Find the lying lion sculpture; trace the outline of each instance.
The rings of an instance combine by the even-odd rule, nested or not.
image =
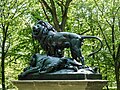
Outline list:
[[[19,78],[19,80],[31,77],[28,75],[33,75],[34,77],[34,74],[42,75],[45,74],[51,74],[49,73],[56,74],[62,74],[75,73],[82,74],[84,70],[87,73],[91,74],[96,73],[95,69],[93,69],[89,67],[86,66],[86,68],[85,66],[83,71],[82,66],[82,65],[75,60],[74,60],[71,58],[62,57],[62,58],[55,57],[44,55],[42,55],[38,53],[37,53],[33,55],[30,60],[29,65],[28,67],[24,68],[23,72],[20,74],[18,78]]]
[[[74,33],[66,32],[58,32],[48,23],[41,20],[40,20],[33,26],[33,30],[32,34],[33,38],[34,38],[39,41],[39,42],[41,46],[47,53],[47,55],[57,57],[63,57],[63,53],[62,53],[65,47],[66,48],[70,48],[71,54],[73,59],[74,59],[80,62],[80,60],[83,66],[84,64],[84,57],[82,56],[81,49],[82,44],[84,39],[89,38],[94,38],[100,41],[101,45],[101,47],[96,51],[90,54],[89,56],[94,54],[101,50],[102,44],[101,40],[98,37],[94,36],[82,36]]]
[[[78,70],[78,69],[82,68],[82,65],[71,58],[67,58],[63,57],[61,58],[55,57],[44,55],[42,55],[38,53],[37,53],[33,55],[30,60],[29,64],[30,65],[23,70],[25,72],[22,72],[19,76],[19,78],[22,78],[30,74],[37,73],[41,74],[46,73],[50,73],[58,71],[62,69],[66,69],[73,70],[73,72],[77,72]]]

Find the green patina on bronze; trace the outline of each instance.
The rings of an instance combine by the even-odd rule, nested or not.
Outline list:
[[[97,72],[97,68],[92,68],[84,65],[84,58],[82,54],[81,47],[83,44],[83,40],[89,38],[94,38],[100,41],[100,48],[96,51],[92,52],[89,56],[90,56],[96,53],[101,50],[102,46],[102,42],[98,37],[94,36],[84,36],[73,33],[67,32],[58,32],[48,23],[40,20],[33,26],[33,30],[32,35],[34,39],[38,40],[41,46],[47,53],[46,55],[42,55],[38,53],[33,55],[30,60],[29,66],[25,68],[21,74],[19,75],[18,79],[40,79],[38,80],[46,79],[50,80],[59,79],[57,80],[64,79],[86,79],[84,78],[86,77],[82,78],[85,74],[87,79],[101,79],[101,74],[98,74]],[[66,48],[70,48],[72,58],[66,57],[64,57],[63,50]],[[57,76],[61,75],[61,78],[57,77]],[[75,77],[75,78],[72,77],[76,76]],[[44,75],[44,79],[43,77]]]

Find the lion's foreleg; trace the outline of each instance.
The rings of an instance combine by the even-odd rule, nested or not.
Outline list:
[[[39,71],[39,67],[31,67],[31,68],[23,72],[18,76],[20,77],[24,77],[32,73],[40,72]]]

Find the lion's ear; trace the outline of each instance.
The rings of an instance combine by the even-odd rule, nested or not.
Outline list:
[[[39,19],[37,22],[37,24],[39,24],[43,25],[43,21]]]

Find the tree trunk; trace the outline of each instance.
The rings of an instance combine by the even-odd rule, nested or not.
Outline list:
[[[51,13],[53,22],[54,24],[54,28],[58,31],[64,31],[66,22],[67,20],[67,16],[69,5],[72,0],[67,0],[65,1],[65,5],[62,4],[64,3],[59,4],[57,0],[56,2],[54,0],[50,0],[50,4],[52,5],[48,6],[50,5],[46,2],[48,1],[43,0],[39,0],[42,6],[42,8],[49,23],[50,20],[46,12],[45,13],[45,8],[44,8],[45,6],[47,10]],[[60,20],[59,22],[56,9],[56,5],[54,4],[57,2],[59,6],[60,6],[62,10],[61,9],[62,19],[60,26],[59,24]]]
[[[59,27],[59,22],[57,16],[55,4],[53,0],[50,0],[52,12],[51,12],[54,23],[55,28],[57,31],[61,31]]]
[[[1,70],[2,76],[2,90],[5,90],[5,55],[6,57],[5,45],[7,37],[8,27],[9,27],[9,23],[8,22],[5,28],[5,25],[2,24],[3,35],[2,44],[2,51],[1,64],[2,72]]]
[[[4,61],[5,61],[4,58],[4,53],[2,51],[2,57],[1,62],[2,72],[1,70],[2,76],[2,90],[5,90],[5,72]]]
[[[120,88],[120,44],[119,44],[117,53],[115,61],[115,72],[117,85],[117,90],[119,90]]]
[[[119,90],[120,88],[120,83],[119,78],[120,72],[119,74],[120,71],[118,66],[118,62],[116,62],[115,65],[115,72],[117,85],[117,90]]]
[[[63,11],[62,14],[62,21],[60,27],[62,31],[64,31],[66,22],[67,22],[67,16],[68,10],[70,3],[72,0],[66,0],[65,6]]]
[[[5,65],[4,67],[5,59],[5,51],[4,53],[5,45],[5,38],[2,43],[2,53],[1,64],[2,72],[1,70],[2,76],[2,90],[5,90]]]

